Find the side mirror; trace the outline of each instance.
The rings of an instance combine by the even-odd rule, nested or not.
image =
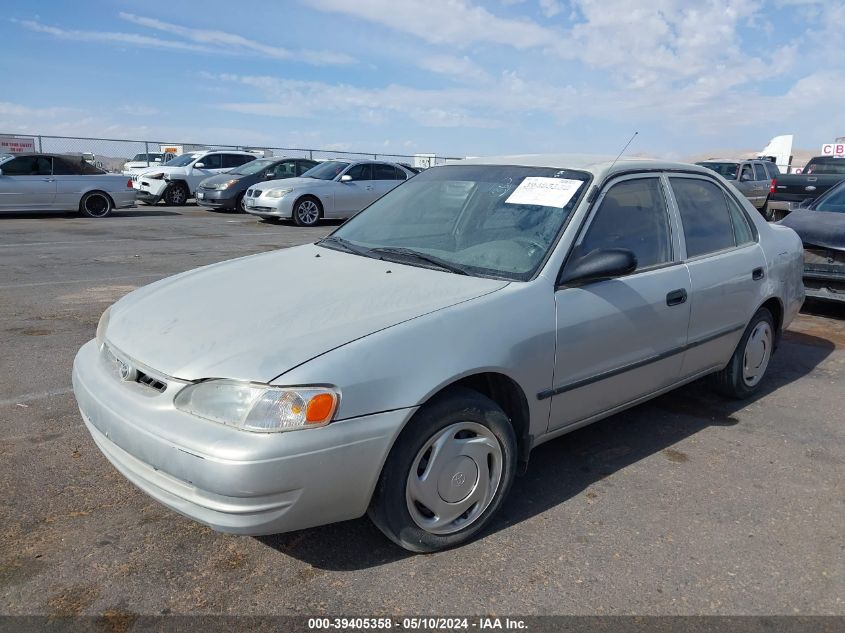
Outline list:
[[[340,181],[341,182],[345,183],[350,182],[353,180],[351,176],[347,174],[345,174],[341,176]]]
[[[200,169],[205,167],[205,164],[201,162],[194,164],[194,168]]]
[[[598,249],[590,252],[569,263],[564,270],[559,279],[559,284],[569,285],[586,283],[626,275],[636,270],[637,264],[636,257],[632,251],[625,249]]]

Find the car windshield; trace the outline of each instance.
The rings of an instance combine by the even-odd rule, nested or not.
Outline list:
[[[166,163],[165,164],[169,167],[177,167],[186,166],[190,164],[202,155],[194,153],[195,154],[183,154],[174,158]]]
[[[830,212],[845,213],[845,184],[839,184],[818,200],[811,206],[817,211]]]
[[[150,162],[159,161],[163,158],[161,153],[153,153],[147,154],[143,153],[139,153],[134,156],[131,160],[131,162]]]
[[[274,159],[258,159],[249,162],[227,173],[227,175],[241,175],[246,176],[255,174],[277,163],[278,161]]]
[[[813,174],[824,175],[828,174],[835,175],[845,175],[845,159],[828,159],[819,161],[811,160],[803,170],[803,174]]]
[[[363,255],[418,266],[438,268],[464,274],[513,280],[528,280],[533,276],[554,244],[562,227],[572,212],[590,176],[583,172],[550,168],[492,165],[452,165],[426,170],[388,193],[334,232],[323,244]]]
[[[315,166],[302,174],[302,177],[314,178],[324,180],[333,180],[351,164],[349,162],[339,161],[326,161]]]
[[[739,164],[732,162],[712,162],[709,161],[705,162],[699,162],[698,165],[708,168],[717,173],[727,180],[736,180]]]

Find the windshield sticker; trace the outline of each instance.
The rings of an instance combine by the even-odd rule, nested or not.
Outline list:
[[[583,181],[579,180],[543,177],[526,177],[522,182],[504,202],[510,204],[535,205],[563,208],[572,198],[579,188]]]

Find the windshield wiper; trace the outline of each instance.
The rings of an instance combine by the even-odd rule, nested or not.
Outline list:
[[[407,258],[431,264],[443,270],[457,274],[465,275],[469,275],[466,269],[458,265],[439,258],[435,256],[422,253],[412,249],[400,247],[379,247],[370,249],[372,253],[392,255],[397,255],[404,258]]]
[[[354,254],[367,257],[374,257],[371,253],[371,249],[353,244],[353,243],[340,237],[330,235],[316,242],[317,246],[324,244],[330,247],[337,245],[342,249]]]

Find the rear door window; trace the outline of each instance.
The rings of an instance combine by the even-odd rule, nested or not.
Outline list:
[[[736,246],[733,223],[725,194],[715,183],[706,180],[693,178],[669,177],[682,221],[688,259],[728,249]]]
[[[765,169],[762,163],[754,163],[755,180],[761,181],[770,180],[766,173]]]

